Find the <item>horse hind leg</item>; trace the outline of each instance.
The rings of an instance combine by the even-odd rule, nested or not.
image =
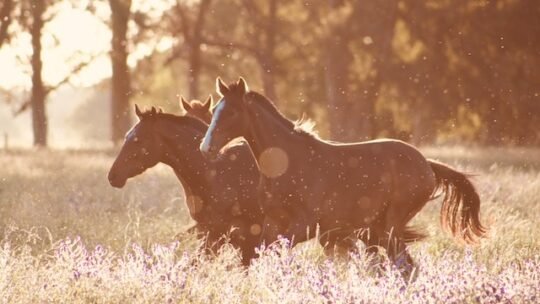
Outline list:
[[[373,230],[367,229],[359,229],[361,230],[354,231],[350,230],[346,232],[344,231],[338,232],[334,231],[323,234],[319,239],[320,244],[323,246],[325,255],[336,261],[348,261],[355,255],[359,253],[358,241],[362,241],[366,246],[365,251],[367,254],[365,255],[368,270],[371,271],[380,272],[380,265],[382,265],[382,260],[380,254],[379,256],[378,236]]]
[[[385,261],[389,261],[400,273],[404,280],[410,281],[411,276],[415,271],[415,264],[407,249],[407,245],[402,234],[397,233],[392,227],[389,231],[381,229],[372,229],[372,231],[368,241],[364,238],[361,239],[367,244],[366,252],[370,255],[372,266],[380,274],[386,272],[387,268],[385,265]],[[381,247],[386,250],[386,257],[382,255],[380,251]]]
[[[381,254],[381,240],[380,236],[382,230],[380,226],[373,225],[368,228],[359,229],[356,234],[358,239],[362,241],[366,247],[364,251],[367,264],[368,271],[377,275],[382,275],[384,272],[384,264],[385,258],[383,254]]]
[[[387,254],[389,259],[396,269],[398,270],[405,281],[408,282],[414,279],[416,274],[416,265],[413,259],[409,253],[407,244],[404,240],[402,236],[389,236],[388,241],[386,248]]]
[[[409,212],[403,213],[403,209],[398,207],[404,207],[400,204],[394,204],[390,206],[386,214],[383,226],[384,226],[383,234],[379,241],[386,249],[388,258],[398,270],[406,281],[413,279],[416,272],[416,267],[414,261],[408,251],[407,244],[421,239],[425,237],[422,233],[411,227],[406,226],[409,221],[414,217],[425,204],[427,200],[423,200],[413,205],[416,207],[412,209]]]

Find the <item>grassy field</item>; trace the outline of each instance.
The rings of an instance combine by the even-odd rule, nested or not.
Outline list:
[[[430,202],[414,220],[415,224],[422,226],[431,237],[412,246],[412,254],[419,266],[417,279],[408,285],[392,267],[380,269],[365,255],[354,256],[348,261],[327,259],[316,242],[308,242],[290,251],[285,240],[264,251],[261,257],[247,269],[241,268],[238,254],[228,246],[213,258],[200,254],[200,244],[193,236],[181,233],[191,224],[178,182],[170,169],[161,165],[129,181],[125,189],[117,190],[109,186],[106,175],[114,157],[113,153],[85,151],[0,151],[0,303],[248,303],[451,303],[540,302],[540,151],[523,149],[500,149],[424,148],[425,153],[431,157],[447,162],[462,170],[477,174],[473,178],[482,198],[482,219],[490,228],[489,237],[476,246],[467,246],[455,242],[439,225],[440,202]]]

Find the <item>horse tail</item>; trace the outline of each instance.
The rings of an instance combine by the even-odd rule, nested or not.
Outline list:
[[[441,210],[441,223],[443,227],[450,230],[453,235],[460,238],[468,243],[474,243],[486,233],[486,229],[480,222],[479,216],[480,208],[480,198],[474,186],[465,174],[454,169],[444,164],[432,160],[428,160],[435,175],[436,179],[436,185],[435,192],[440,191],[444,194]]]

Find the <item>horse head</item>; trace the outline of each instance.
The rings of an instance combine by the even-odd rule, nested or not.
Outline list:
[[[162,113],[161,109],[157,109],[153,107],[149,110],[145,112],[141,112],[137,105],[135,105],[135,112],[140,121],[127,132],[124,143],[111,168],[108,174],[108,180],[113,187],[122,188],[128,179],[144,172],[145,170],[154,166],[159,162],[162,156],[162,150],[163,146],[160,142],[160,139],[154,131],[154,125],[157,116]]]
[[[185,115],[197,118],[201,120],[207,124],[210,124],[212,117],[211,106],[213,102],[212,94],[203,102],[196,100],[192,100],[189,102],[182,97],[180,99],[180,105],[184,110],[186,114]]]
[[[244,79],[240,77],[236,83],[227,85],[218,77],[216,81],[217,91],[221,98],[214,108],[211,122],[209,127],[201,144],[200,149],[204,156],[210,159],[216,159],[220,150],[232,140],[245,134],[244,111],[244,97],[248,90],[247,84]]]

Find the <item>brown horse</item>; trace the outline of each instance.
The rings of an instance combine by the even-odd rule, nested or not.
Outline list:
[[[209,96],[204,103],[198,100],[193,100],[190,102],[186,101],[183,97],[180,98],[181,102],[180,103],[181,107],[185,110],[187,116],[194,117],[200,119],[206,123],[206,124],[210,124],[212,116],[212,114],[210,110],[212,105],[213,101],[212,95]]]
[[[340,250],[352,250],[357,237],[366,243],[369,251],[376,251],[378,245],[384,246],[390,259],[399,267],[408,271],[412,270],[412,260],[407,251],[407,243],[421,238],[422,234],[406,225],[439,190],[445,194],[441,212],[442,224],[450,229],[454,235],[471,242],[486,233],[479,220],[480,199],[474,187],[465,175],[444,164],[427,159],[414,147],[398,140],[379,140],[349,144],[324,141],[284,117],[267,98],[260,94],[248,90],[243,78],[227,87],[218,77],[217,90],[222,97],[213,110],[213,118],[201,146],[201,151],[210,159],[215,158],[232,139],[242,136],[248,141],[262,174],[259,197],[265,216],[262,239],[267,242],[273,242],[279,234],[299,242],[312,237],[314,229],[319,226],[322,244]]]
[[[108,177],[111,186],[122,188],[128,179],[139,174],[161,162],[171,167],[182,184],[191,216],[197,223],[195,228],[207,237],[208,242],[215,248],[221,245],[224,235],[230,232],[231,244],[242,251],[242,263],[248,266],[250,259],[254,256],[256,247],[260,242],[260,235],[262,220],[262,213],[256,202],[256,187],[260,177],[255,162],[247,145],[238,145],[227,151],[222,159],[216,162],[209,162],[201,154],[198,148],[207,127],[201,120],[187,116],[177,116],[160,112],[153,108],[149,111],[143,113],[136,106],[136,113],[140,121],[127,133],[124,144],[110,170]]]

